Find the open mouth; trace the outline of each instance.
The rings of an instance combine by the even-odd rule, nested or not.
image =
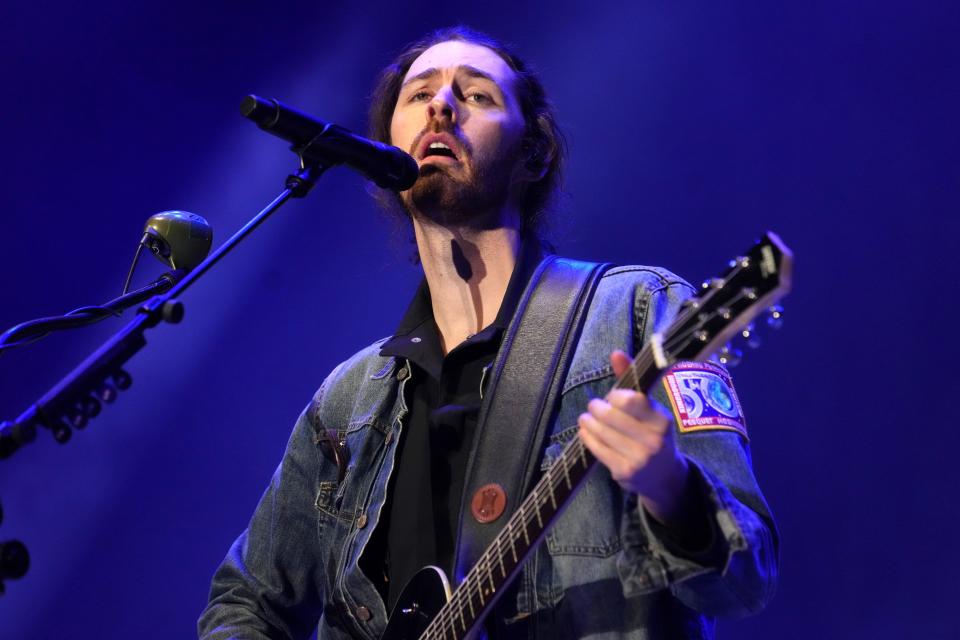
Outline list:
[[[428,135],[418,146],[419,151],[418,156],[420,161],[424,161],[430,158],[447,158],[453,161],[459,161],[462,150],[458,141],[452,134],[445,132],[442,132]]]
[[[448,157],[453,159],[457,159],[457,156],[449,146],[443,142],[435,141],[428,146],[423,155],[423,158],[434,157],[439,156],[444,157]]]

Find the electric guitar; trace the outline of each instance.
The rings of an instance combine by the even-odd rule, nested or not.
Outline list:
[[[519,572],[523,563],[543,538],[548,528],[569,502],[596,463],[596,459],[576,436],[571,440],[478,560],[460,585],[453,592],[443,570],[432,566],[420,570],[405,586],[389,619],[382,640],[461,640],[477,631],[485,616],[492,608],[501,592]],[[648,392],[671,366],[681,361],[705,360],[716,353],[722,365],[730,363],[737,356],[726,344],[738,333],[749,339],[753,331],[751,322],[768,308],[770,325],[777,326],[782,318],[782,308],[773,305],[790,289],[793,255],[774,233],[767,232],[745,256],[735,258],[721,277],[704,282],[700,295],[687,301],[669,327],[651,338],[614,386]]]

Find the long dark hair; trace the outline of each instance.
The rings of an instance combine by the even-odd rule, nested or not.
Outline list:
[[[513,52],[504,44],[485,34],[461,25],[435,31],[404,48],[394,61],[381,72],[372,94],[368,117],[369,125],[368,133],[371,138],[390,144],[390,126],[403,79],[414,61],[431,46],[448,41],[462,41],[486,47],[500,56],[517,75],[517,96],[526,126],[521,146],[530,166],[535,168],[546,167],[543,178],[527,186],[520,203],[521,231],[540,236],[546,215],[560,194],[566,153],[566,142],[558,124],[553,106],[547,98],[542,83],[534,72]],[[400,199],[394,192],[379,192],[375,194],[380,203],[390,209],[396,209]]]

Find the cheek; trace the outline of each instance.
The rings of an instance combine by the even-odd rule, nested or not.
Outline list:
[[[390,140],[391,144],[405,150],[409,150],[409,147],[416,132],[411,132],[410,119],[407,114],[400,112],[396,112],[392,118],[390,129]]]
[[[485,122],[478,132],[478,139],[483,140],[483,151],[487,154],[499,156],[512,153],[519,144],[523,134],[523,128],[515,126],[511,119],[504,117]]]

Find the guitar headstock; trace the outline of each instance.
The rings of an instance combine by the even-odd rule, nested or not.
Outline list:
[[[773,305],[790,290],[793,261],[792,254],[775,233],[767,232],[746,254],[731,260],[729,267],[721,276],[704,282],[701,293],[685,303],[681,312],[667,330],[655,338],[654,355],[660,370],[683,360],[704,360],[722,349],[738,332],[748,339],[752,337],[751,322],[767,309],[770,313],[769,323],[776,325],[782,317],[782,308]],[[723,352],[729,360],[731,353]]]

